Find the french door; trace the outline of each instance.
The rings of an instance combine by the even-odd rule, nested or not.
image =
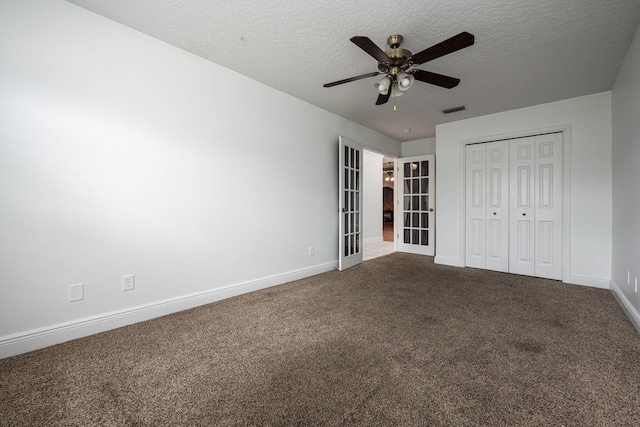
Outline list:
[[[396,195],[396,216],[395,221],[396,249],[397,251],[434,256],[435,212],[435,168],[434,155],[426,155],[397,159]]]
[[[362,235],[362,179],[363,149],[361,145],[340,135],[339,142],[339,163],[340,167],[339,178],[339,250],[338,267],[340,271],[351,267],[362,262],[363,258]]]

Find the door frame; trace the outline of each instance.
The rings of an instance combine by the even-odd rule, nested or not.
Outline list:
[[[462,214],[460,220],[460,241],[459,258],[464,266],[466,247],[466,207],[465,203],[466,197],[466,161],[465,157],[466,145],[513,139],[551,133],[562,132],[563,148],[563,213],[562,218],[563,224],[562,253],[563,251],[562,262],[563,266],[562,281],[566,283],[573,283],[571,272],[571,154],[572,128],[571,124],[562,125],[518,131],[509,133],[486,136],[463,140],[459,141],[460,147],[461,180],[460,189],[460,198],[462,209]]]

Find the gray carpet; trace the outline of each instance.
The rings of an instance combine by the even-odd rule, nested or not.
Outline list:
[[[0,361],[0,425],[173,425],[227,426],[256,425],[555,426],[640,426],[640,338],[608,291],[507,274],[434,265],[432,258],[393,253],[342,272],[332,272]]]

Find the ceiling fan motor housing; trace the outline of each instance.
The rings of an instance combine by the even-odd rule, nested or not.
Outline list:
[[[398,34],[393,34],[386,40],[391,49],[385,52],[387,56],[391,59],[391,63],[379,62],[378,67],[378,71],[394,76],[402,71],[406,71],[411,65],[409,61],[412,55],[411,51],[399,47],[403,40],[403,36]]]

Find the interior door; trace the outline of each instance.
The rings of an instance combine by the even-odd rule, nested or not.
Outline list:
[[[363,149],[361,145],[340,135],[339,142],[339,249],[338,267],[340,271],[361,263],[363,259],[362,249],[362,181]]]
[[[563,198],[562,187],[562,153],[563,133],[558,133],[549,134],[536,136],[534,140],[535,170],[535,190],[534,194],[535,212],[535,233],[534,240],[536,249],[534,258],[535,262],[535,275],[539,277],[562,280],[562,202]]]
[[[486,211],[486,269],[505,272],[509,271],[509,140],[486,143]]]
[[[509,270],[509,141],[504,140],[479,144],[467,145],[465,149],[466,185],[465,197],[466,219],[466,247],[465,266],[505,272]]]
[[[435,228],[435,155],[425,155],[398,159],[397,166],[396,192],[398,196],[396,200],[396,218],[394,222],[397,246],[397,251],[434,256]]]
[[[535,276],[535,244],[534,240],[535,218],[534,193],[535,180],[534,175],[535,168],[534,149],[534,136],[511,140],[510,169],[510,191],[512,195],[510,203],[510,244],[511,248],[510,255],[509,272],[518,274]]]
[[[465,205],[466,211],[466,223],[465,227],[466,241],[465,265],[469,267],[480,268],[484,269],[486,266],[486,241],[485,237],[486,229],[485,178],[486,163],[485,158],[486,151],[485,144],[475,144],[465,146],[466,187],[465,191],[466,197]]]

